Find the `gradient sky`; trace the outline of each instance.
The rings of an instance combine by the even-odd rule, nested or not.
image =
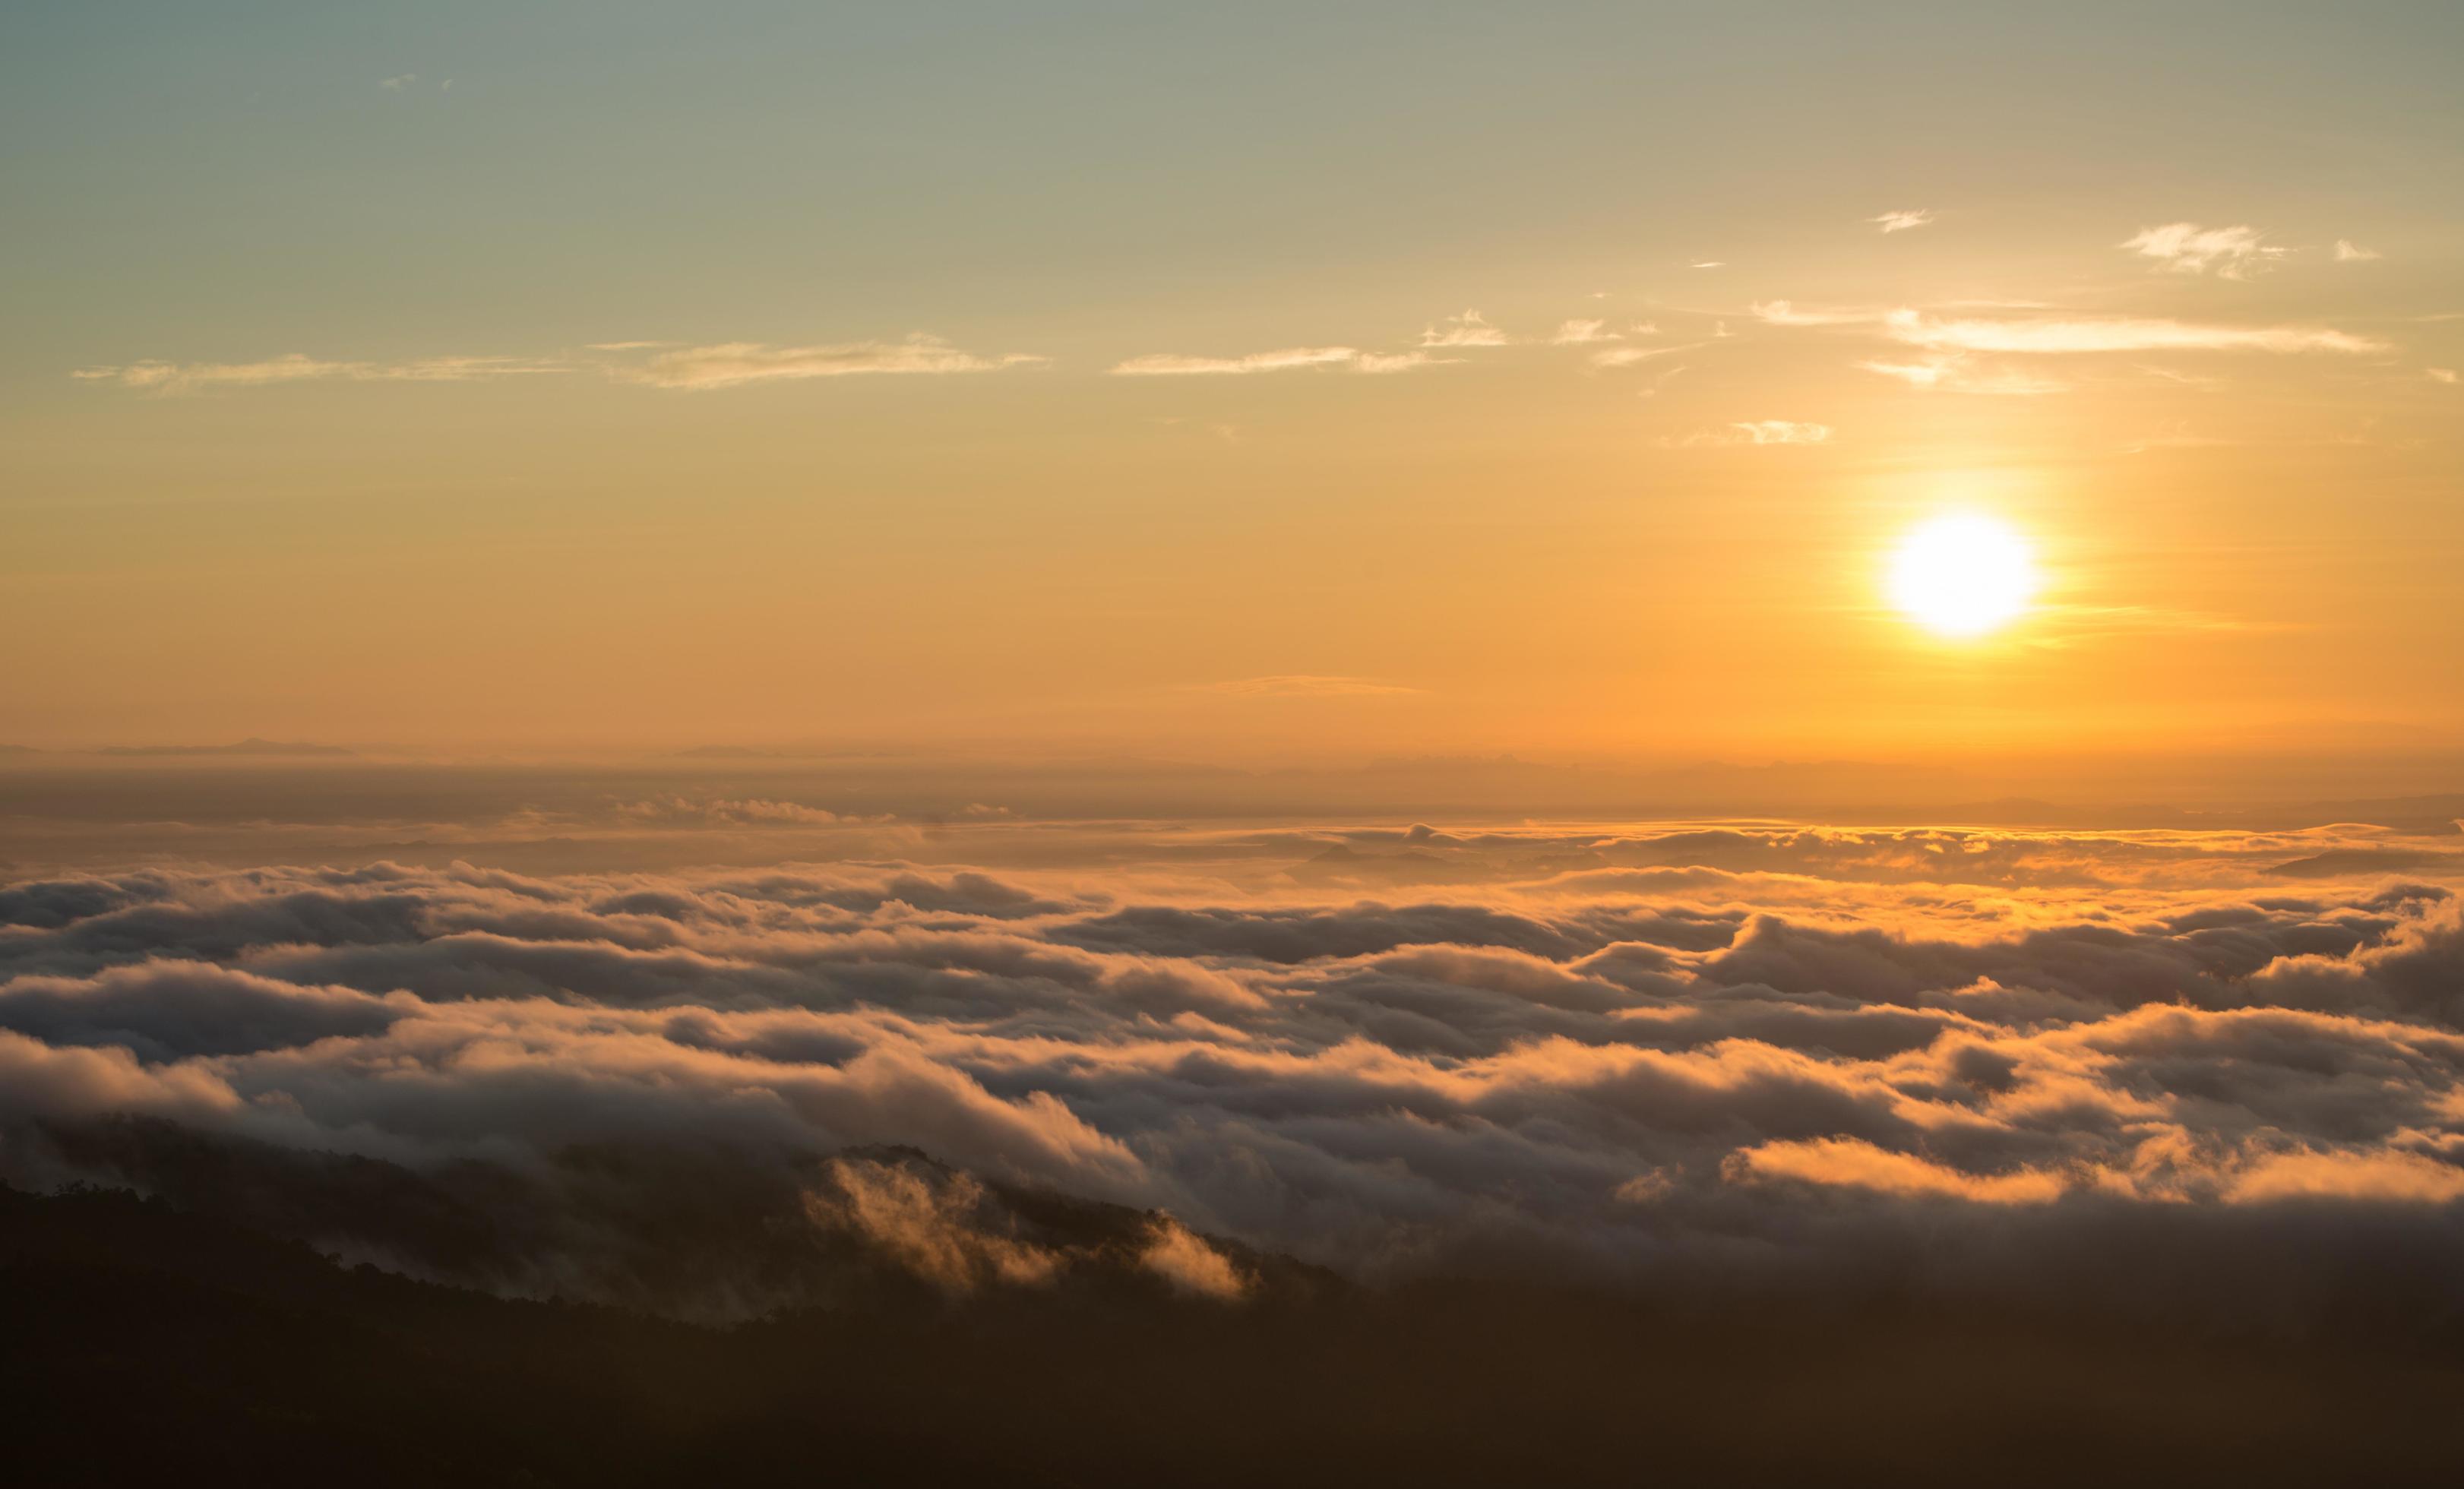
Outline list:
[[[2464,10],[2452,5],[1683,6],[430,5],[163,4],[15,7],[0,17],[0,178],[10,211],[0,340],[0,741],[43,747],[271,737],[513,750],[857,739],[1159,748],[1228,758],[1511,749],[1532,755],[1925,756],[1962,750],[2441,749],[2464,740]],[[2048,582],[2031,615],[1983,643],[1931,639],[1881,603],[1885,556],[1908,525],[1948,508],[1994,513],[2030,535]]]

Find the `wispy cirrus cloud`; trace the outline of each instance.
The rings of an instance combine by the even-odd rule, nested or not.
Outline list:
[[[2207,230],[2189,222],[2179,222],[2144,230],[2118,245],[2158,262],[2167,272],[2200,274],[2214,270],[2222,278],[2248,278],[2290,251],[2264,243],[2264,233],[2246,225]]]
[[[330,361],[294,353],[252,362],[173,362],[150,359],[124,365],[99,365],[77,369],[71,374],[74,379],[166,393],[185,393],[218,387],[245,387],[314,382],[472,382],[567,371],[571,364],[552,359],[465,356],[416,359],[403,361]]]
[[[1928,357],[1916,361],[1862,361],[1856,365],[1862,370],[1896,379],[1915,388],[2007,396],[2036,396],[2069,391],[2070,383],[2005,367],[1979,366],[1964,354],[1952,353]]]
[[[1425,366],[1449,364],[1460,359],[1435,357],[1421,350],[1397,353],[1362,352],[1356,357],[1352,369],[1359,373],[1375,375],[1407,371]]]
[[[1585,344],[1623,339],[1619,333],[1608,330],[1606,319],[1570,319],[1563,322],[1551,339],[1553,344]]]
[[[759,342],[733,342],[677,349],[657,354],[639,366],[620,369],[616,375],[627,381],[677,390],[717,389],[762,382],[864,375],[924,375],[983,372],[1044,363],[1047,359],[1027,353],[988,357],[960,349],[935,336],[919,332],[896,342],[873,340],[814,346],[776,346]]]
[[[1741,433],[1747,442],[1757,445],[1811,444],[1827,442],[1834,432],[1831,427],[1816,423],[1769,419],[1733,424],[1731,427]]]
[[[1423,331],[1419,345],[1431,348],[1465,348],[1495,347],[1510,344],[1512,339],[1501,329],[1489,323],[1478,310],[1467,310]]]
[[[1380,353],[1346,346],[1287,348],[1231,356],[1194,356],[1175,354],[1150,354],[1129,359],[1109,369],[1113,376],[1233,376],[1311,369],[1339,370],[1374,375],[1402,372],[1451,361],[1421,351]]]
[[[1593,353],[1590,360],[1595,366],[1610,369],[1622,368],[1695,349],[1703,343],[1696,342],[1660,347],[1638,347],[1628,346],[1611,347]]]
[[[1682,438],[1661,440],[1663,447],[1683,449],[1758,446],[1810,445],[1827,443],[1836,431],[1829,426],[1817,423],[1776,419],[1733,422],[1723,427],[1697,431]]]
[[[1944,319],[1908,306],[1799,306],[1792,300],[1754,300],[1754,319],[1800,330],[1872,330],[1889,340],[1940,353],[2010,353],[2013,355],[2079,355],[2082,353],[2386,353],[2391,342],[2322,325],[2219,325],[2150,316],[1968,316]],[[1923,383],[1903,362],[1891,362],[1886,375]],[[1869,372],[1885,372],[1885,367],[1868,365]]]
[[[621,381],[683,390],[722,388],[759,382],[865,374],[928,374],[987,371],[1044,362],[1045,359],[1022,353],[990,358],[962,350],[934,336],[918,334],[897,342],[872,341],[810,346],[779,346],[750,341],[693,346],[646,339],[594,343],[587,350],[620,357],[643,351],[654,354],[639,361],[578,361],[562,357],[455,356],[392,361],[326,360],[297,352],[252,362],[175,362],[160,360],[80,368],[70,374],[75,379],[168,394],[307,383],[463,383],[567,372],[585,366],[600,367]]]
[[[1344,365],[1356,361],[1363,354],[1359,350],[1346,346],[1287,348],[1227,357],[1152,354],[1128,359],[1110,369],[1113,376],[1206,376],[1238,375]]]
[[[2328,328],[2298,326],[2225,326],[2150,318],[2102,318],[2061,319],[1931,319],[1912,310],[1900,310],[1885,318],[1886,334],[1894,340],[1932,349],[2045,355],[2159,351],[2252,351],[2283,354],[2317,352],[2358,354],[2388,350],[2386,341]]]
[[[1925,208],[1886,211],[1866,220],[1878,226],[1882,233],[1890,234],[1928,225],[1936,219],[1933,211]]]
[[[1754,301],[1749,309],[1756,318],[1768,324],[1790,327],[1821,327],[1875,324],[1886,319],[1891,313],[1887,306],[1801,306],[1790,300]]]
[[[1930,388],[1942,385],[1954,372],[1958,364],[1956,358],[1940,358],[1914,363],[1867,361],[1857,363],[1860,369],[1896,379],[1915,387]]]
[[[1681,363],[1661,370],[1637,392],[1637,397],[1644,399],[1655,398],[1667,383],[1688,370],[1689,365]]]
[[[2252,351],[2283,354],[2309,352],[2362,354],[2390,350],[2383,339],[2324,327],[2285,325],[2233,326],[2141,317],[1967,317],[1942,319],[1913,308],[1868,305],[1799,305],[1788,300],[1755,301],[1750,310],[1765,324],[1796,329],[1871,329],[1894,341],[1937,351],[2046,355],[2145,351]]]
[[[2333,247],[2333,256],[2336,261],[2342,263],[2371,261],[2381,259],[2384,255],[2377,251],[2358,244],[2348,239],[2337,239]]]

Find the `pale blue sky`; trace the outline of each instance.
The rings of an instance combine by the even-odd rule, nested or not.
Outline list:
[[[2452,5],[1386,5],[188,4],[15,6],[0,28],[0,125],[11,222],[7,370],[47,381],[68,364],[145,358],[239,360],[280,349],[356,355],[525,348],[619,337],[831,339],[938,330],[1111,346],[1124,323],[1271,322],[1313,303],[1494,295],[1514,272],[1604,273],[1705,256],[1811,266],[1806,225],[1914,200],[1993,213],[2000,241],[2057,234],[2087,199],[2115,220],[2266,217],[2278,231],[2327,233],[2366,209],[2382,235],[2453,235],[2464,165],[2464,9]]]

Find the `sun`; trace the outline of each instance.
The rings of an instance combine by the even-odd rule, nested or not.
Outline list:
[[[2026,611],[2038,583],[2029,544],[2018,531],[1999,519],[1969,513],[1953,513],[1933,518],[1911,530],[1902,540],[1889,566],[1887,592],[1892,604],[1911,619],[1938,634],[1954,638],[1975,638],[2003,626]]]

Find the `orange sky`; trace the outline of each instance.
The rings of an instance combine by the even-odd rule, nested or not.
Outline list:
[[[304,34],[253,54],[166,12],[163,37],[107,47],[68,19],[16,20],[8,119],[77,98],[105,114],[179,106],[176,44],[209,46],[231,99],[199,103],[176,139],[121,122],[9,161],[14,195],[77,205],[32,226],[0,370],[0,624],[20,639],[0,699],[0,742],[55,748],[267,736],[436,750],[666,749],[715,742],[881,740],[1290,760],[1507,750],[1536,757],[1932,757],[1986,753],[2438,752],[2464,740],[2459,252],[2453,17],[2425,11],[2362,35],[2291,11],[2231,33],[2096,9],[1998,26],[2009,57],[1983,78],[1944,72],[1958,38],[1811,13],[1773,40],[1738,20],[1687,16],[1683,77],[1640,32],[1530,27],[1501,52],[1472,12],[1430,12],[1374,72],[1218,20],[1040,33],[1044,88],[1014,96],[975,33],[926,66],[896,21],[728,42],[724,87],[668,38],[588,23],[551,67],[539,35],[454,10],[380,42]],[[1902,533],[1943,511],[1989,513],[2027,536],[2045,584],[2018,623],[1972,643],[1934,638],[1882,602],[1881,573]],[[882,139],[850,112],[901,83],[920,121]],[[1478,77],[1485,123],[1435,107],[1431,87]],[[2123,121],[2090,76],[2153,87]],[[1305,127],[1249,104],[1336,98]],[[2335,99],[2333,137],[2283,122]],[[659,142],[692,120],[701,154]]]

